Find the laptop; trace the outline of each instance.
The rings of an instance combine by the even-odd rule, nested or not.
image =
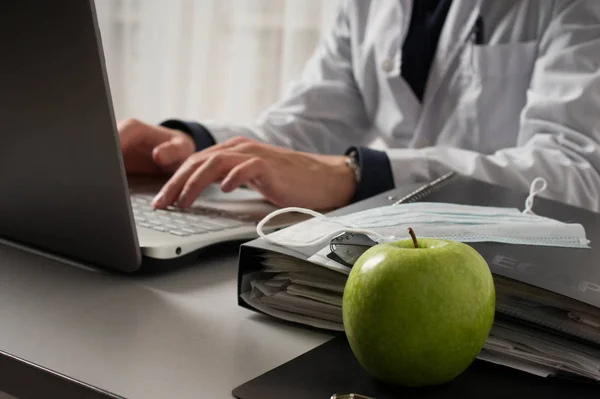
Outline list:
[[[61,257],[126,272],[138,271],[144,259],[168,261],[190,255],[205,247],[225,241],[250,239],[256,236],[256,223],[275,208],[253,191],[242,188],[226,195],[213,185],[202,194],[191,209],[184,211],[173,208],[154,211],[149,203],[163,182],[126,178],[112,105],[94,3],[90,0],[65,0],[58,2],[30,0],[0,2],[0,187],[0,235],[5,241]]]

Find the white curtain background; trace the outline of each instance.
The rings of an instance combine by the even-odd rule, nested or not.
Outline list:
[[[97,10],[113,100],[117,119],[133,117],[153,123],[172,117],[187,118],[196,120],[211,119],[235,122],[249,122],[280,97],[289,81],[296,78],[315,48],[324,31],[331,26],[339,0],[96,0]]]

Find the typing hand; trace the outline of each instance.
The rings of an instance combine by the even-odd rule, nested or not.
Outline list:
[[[345,164],[346,157],[318,155],[295,151],[256,142],[246,138],[238,137],[196,153],[188,158],[175,173],[156,197],[153,204],[157,208],[163,208],[169,205],[176,205],[182,208],[188,208],[209,184],[220,181],[221,189],[225,192],[229,192],[240,186],[245,185],[259,192],[270,202],[279,206],[297,206],[320,210],[328,210],[346,205],[351,199],[356,188],[356,184],[353,173]]]
[[[129,119],[118,123],[119,137],[126,170],[128,174],[170,174],[176,171],[182,164],[195,150],[195,143],[189,135],[180,131],[158,126],[149,125],[133,119]]]

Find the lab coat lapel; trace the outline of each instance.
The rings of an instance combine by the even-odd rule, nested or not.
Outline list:
[[[391,9],[387,0],[380,0],[371,4],[370,20],[374,28],[367,33],[368,41],[373,41],[377,51],[379,65],[378,66],[388,78],[394,78],[401,75],[401,51],[402,43],[408,31],[412,9],[412,0],[399,0],[393,3]]]

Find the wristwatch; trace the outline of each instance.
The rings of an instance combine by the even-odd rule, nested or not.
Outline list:
[[[358,155],[357,151],[353,150],[348,155],[345,162],[347,167],[353,171],[355,178],[356,184],[360,183],[361,175],[361,168],[358,159]]]

